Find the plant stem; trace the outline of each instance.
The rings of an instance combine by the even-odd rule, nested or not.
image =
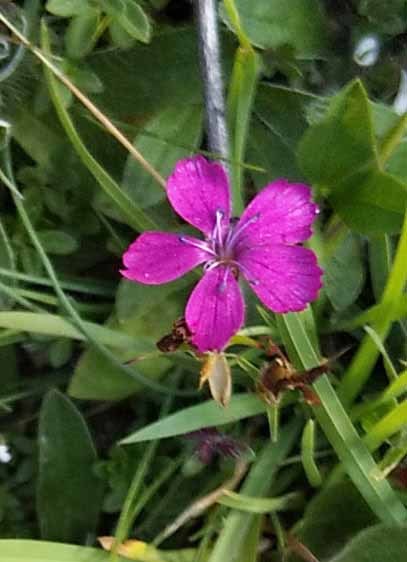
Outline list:
[[[206,116],[206,127],[208,138],[208,144],[210,151],[227,160],[229,152],[228,135],[225,117],[225,104],[223,92],[223,85],[221,64],[217,14],[217,0],[196,0],[196,16],[198,25],[201,71],[204,89],[204,96]]]

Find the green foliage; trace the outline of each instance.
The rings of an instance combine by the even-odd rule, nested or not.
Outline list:
[[[114,560],[116,555],[66,542],[92,545],[98,535],[135,539],[133,557],[142,562],[256,562],[262,559],[299,561],[297,540],[318,559],[336,562],[405,559],[406,492],[400,488],[405,481],[407,376],[405,371],[406,325],[407,161],[406,116],[395,113],[392,103],[403,80],[406,1],[341,3],[318,0],[269,1],[227,0],[219,3],[223,67],[230,145],[229,168],[235,216],[262,187],[279,177],[310,184],[321,211],[309,244],[324,268],[324,286],[317,301],[303,313],[274,317],[252,296],[247,298],[246,324],[224,352],[232,369],[234,393],[226,409],[209,399],[206,389],[197,389],[204,358],[185,342],[173,353],[161,353],[156,344],[184,313],[186,300],[200,273],[158,287],[124,281],[120,276],[122,251],[144,230],[165,229],[175,232],[190,229],[171,211],[165,196],[165,180],[178,160],[196,152],[208,153],[198,41],[190,3],[159,0],[34,0],[15,10],[11,2],[0,10],[2,25],[0,63],[0,276],[1,446],[11,453],[11,461],[0,461],[0,560],[61,562]],[[270,358],[264,350],[270,334],[300,373],[328,358],[329,371],[303,393],[287,390],[276,405],[258,383]],[[211,439],[243,443],[254,458],[215,451],[209,467],[198,454],[211,446]],[[364,67],[354,52],[361,39],[373,34],[377,41],[377,61]],[[45,53],[9,40],[5,29],[11,25],[25,32]],[[225,494],[223,487],[246,472],[240,486]],[[169,551],[158,545],[167,534]]]
[[[390,527],[381,525],[373,527],[362,532],[351,541],[343,550],[343,551],[333,558],[331,562],[352,562],[355,560],[362,562],[372,562],[387,561],[402,562],[405,558],[407,554],[407,549],[405,541],[406,526],[396,527]]]
[[[80,414],[70,401],[57,391],[52,391],[45,397],[40,413],[40,420],[38,436],[39,442],[39,473],[37,503],[41,537],[47,540],[63,542],[84,542],[89,533],[94,532],[99,513],[101,497],[101,483],[94,474],[93,465],[96,461],[96,452],[84,420]]]
[[[324,118],[305,133],[299,148],[299,162],[306,176],[329,200],[333,207],[348,225],[355,230],[366,233],[396,232],[400,230],[407,202],[407,186],[381,169],[378,156],[378,149],[374,140],[372,117],[366,93],[360,82],[354,82],[333,98]],[[336,155],[332,158],[332,149]]]
[[[266,49],[282,47],[287,45],[294,48],[299,57],[314,56],[321,53],[325,45],[326,28],[324,24],[324,17],[321,3],[317,0],[292,0],[289,4],[282,0],[278,0],[271,3],[266,0],[261,0],[254,2],[247,0],[235,0],[235,4],[239,14],[243,28],[254,46]]]

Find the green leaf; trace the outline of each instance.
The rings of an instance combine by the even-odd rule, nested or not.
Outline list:
[[[103,190],[112,200],[131,226],[140,231],[153,228],[154,230],[155,225],[153,221],[123,192],[113,179],[107,172],[95,159],[86,148],[71,119],[68,112],[64,106],[60,94],[59,83],[50,70],[46,68],[45,73],[47,80],[51,98],[55,106],[56,111],[63,127],[78,155],[89,171],[95,178]],[[43,47],[47,55],[50,55],[48,32],[43,24],[42,31],[42,41]]]
[[[58,16],[65,17],[69,17],[79,15],[85,12],[89,11],[89,4],[87,0],[48,0],[46,5],[46,9],[51,13]]]
[[[333,255],[327,263],[324,269],[324,286],[327,294],[333,306],[337,311],[341,311],[354,303],[360,294],[363,287],[365,278],[362,257],[360,238],[350,232],[340,243]]]
[[[251,513],[263,514],[278,511],[290,510],[298,508],[298,500],[301,500],[302,496],[296,492],[288,494],[284,496],[272,498],[255,497],[230,491],[226,491],[225,494],[217,501],[222,505],[235,509]]]
[[[100,12],[95,9],[90,9],[73,18],[72,19],[65,33],[65,43],[68,56],[75,59],[82,58],[91,52],[95,44],[96,40],[100,17]]]
[[[200,106],[183,105],[181,106],[165,108],[154,116],[147,124],[144,130],[137,135],[134,144],[141,153],[148,155],[150,164],[164,177],[168,177],[177,161],[189,155],[196,150],[201,138],[202,126],[202,112]],[[130,198],[144,209],[164,200],[166,196],[164,191],[144,169],[129,155],[124,171],[122,186],[124,191],[128,194]]]
[[[100,549],[89,548],[80,546],[41,541],[27,540],[0,540],[0,561],[5,562],[108,562],[110,555]],[[126,559],[119,557],[118,560],[125,562]]]
[[[363,531],[346,545],[342,552],[330,560],[330,562],[403,562],[407,559],[407,544],[406,540],[407,526],[392,526],[378,525]]]
[[[49,230],[39,230],[37,233],[40,240],[46,252],[51,254],[60,255],[68,255],[74,252],[78,249],[78,240],[66,232],[59,230],[47,229]]]
[[[128,49],[134,45],[134,39],[126,30],[116,19],[112,19],[109,25],[109,32],[113,45],[119,47],[119,49]]]
[[[315,487],[321,486],[322,478],[315,460],[315,423],[313,419],[309,419],[304,428],[301,443],[301,455],[304,471],[310,484]]]
[[[281,429],[278,442],[267,444],[258,456],[243,484],[240,492],[245,495],[261,497],[267,494],[281,463],[289,453],[295,444],[299,433],[299,420],[295,419]],[[208,562],[222,562],[236,560],[240,562],[246,562],[247,559],[241,557],[241,553],[245,550],[245,543],[253,531],[253,526],[259,522],[261,516],[254,514],[232,511],[224,521],[223,526],[209,558]]]
[[[156,379],[162,376],[171,366],[170,357],[160,353],[155,344],[163,335],[170,332],[173,322],[182,315],[184,304],[183,294],[167,293],[164,304],[159,298],[153,304],[147,299],[140,311],[136,305],[129,309],[129,316],[122,312],[118,320],[113,317],[107,322],[107,326],[122,334],[126,337],[132,337],[133,343],[125,349],[121,348],[114,351],[114,355],[120,363],[131,361],[141,355],[142,359],[133,362],[129,367],[133,371],[139,372],[152,379]],[[69,389],[69,394],[74,397],[82,399],[111,400],[121,399],[140,391],[143,387],[138,382],[109,362],[95,349],[88,349],[81,357],[76,367]],[[120,311],[124,306],[124,302],[120,297]]]
[[[314,96],[279,86],[261,84],[258,88],[248,142],[247,160],[264,168],[266,172],[250,172],[257,189],[261,189],[271,180],[281,177],[288,177],[292,180],[303,180],[303,176],[296,164],[296,147],[307,127],[306,110],[318,101]]]
[[[298,539],[319,559],[326,560],[333,555],[361,530],[378,521],[363,499],[356,487],[348,480],[326,487],[309,502],[306,508],[301,526],[298,531]],[[298,557],[290,556],[289,561],[293,559]]]
[[[45,397],[41,409],[38,435],[39,443],[39,471],[37,497],[37,508],[42,537],[49,540],[73,542],[84,542],[95,530],[101,504],[101,482],[95,475],[93,468],[97,458],[94,446],[86,424],[80,413],[68,399],[58,391],[52,390]]]
[[[244,206],[242,191],[242,163],[245,157],[246,144],[254,99],[260,70],[260,60],[256,52],[250,48],[238,47],[236,53],[228,99],[228,123],[231,142],[231,149],[230,153],[232,162],[230,166],[232,186],[232,206],[235,214],[239,215],[243,212]]]
[[[326,25],[321,3],[317,0],[292,0],[288,3],[284,0],[255,0],[235,0],[235,5],[238,11],[242,27],[253,45],[265,49],[275,49],[287,45],[293,47],[299,57],[312,57],[322,52],[326,42]],[[226,9],[222,10],[227,23],[229,22],[225,15]]]
[[[69,322],[60,316],[52,314],[14,311],[8,312],[0,312],[0,327],[37,334],[42,334],[51,336],[62,337],[86,341],[86,336],[82,333]],[[133,348],[136,343],[135,339],[129,335],[92,322],[83,322],[94,338],[102,344],[110,346],[114,348],[123,348],[121,349]]]
[[[358,3],[357,9],[360,14],[366,17],[374,24],[380,26],[380,30],[391,35],[397,35],[406,31],[406,5],[405,0],[386,0],[385,3],[380,0],[361,0]]]
[[[254,395],[250,394],[235,394],[232,398],[227,408],[223,408],[212,400],[209,400],[197,405],[186,408],[168,416],[133,433],[121,441],[122,444],[128,444],[181,435],[206,427],[210,427],[227,424],[233,422],[262,413],[266,408],[265,404]]]
[[[364,233],[396,232],[400,230],[407,201],[407,186],[380,168],[373,130],[371,111],[366,92],[360,82],[354,81],[332,99],[328,111],[321,121],[309,128],[302,139],[299,148],[299,163],[310,182],[321,190],[328,198],[335,210],[350,227]]]
[[[180,107],[184,105],[197,105],[202,103],[199,71],[196,30],[188,28],[165,31],[154,37],[150,45],[136,44],[123,58],[123,53],[111,50],[93,54],[89,59],[89,63],[105,86],[104,94],[97,96],[98,104],[110,115],[125,122],[144,123],[146,116],[157,114],[165,107]],[[226,62],[230,51],[230,43],[226,40],[223,52]],[[120,96],[117,95],[118,84],[120,88]]]
[[[191,276],[185,276],[177,280],[160,286],[144,285],[132,282],[124,279],[120,282],[117,290],[115,308],[117,316],[118,322],[122,323],[131,318],[135,319],[145,315],[151,316],[155,314],[154,308],[162,304],[167,302],[169,296],[182,291],[180,298],[183,298],[185,288],[189,287],[191,283]],[[171,329],[171,324],[166,328]]]
[[[101,5],[105,12],[119,23],[132,38],[147,43],[151,40],[151,26],[148,17],[138,3],[133,0],[101,0]]]

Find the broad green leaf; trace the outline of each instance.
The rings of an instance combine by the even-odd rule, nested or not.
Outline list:
[[[106,12],[113,16],[116,20],[125,30],[131,37],[142,42],[147,43],[150,41],[152,31],[150,22],[146,14],[139,4],[134,0],[122,0],[123,8],[119,13],[115,13],[113,14],[109,11]],[[103,3],[104,6],[111,3],[111,0],[104,0]]]
[[[135,432],[122,440],[121,444],[128,444],[181,435],[206,427],[211,427],[230,423],[265,412],[266,406],[257,396],[250,394],[235,394],[232,398],[227,408],[223,408],[212,400],[209,400],[197,405],[186,408],[168,416]]]
[[[114,317],[106,324],[124,335],[133,337],[133,345],[113,351],[116,357],[121,363],[133,360],[141,355],[141,360],[135,361],[131,364],[131,369],[153,379],[161,377],[171,367],[170,356],[166,357],[158,351],[155,344],[164,334],[169,333],[173,322],[182,315],[183,307],[182,299],[176,294],[172,294],[166,298],[165,307],[160,301],[151,307],[145,307],[142,313],[138,311],[132,315],[117,321]],[[82,399],[111,400],[122,399],[144,388],[138,382],[109,362],[96,349],[89,349],[83,353],[77,365],[69,389],[70,396]],[[197,374],[200,367],[197,363]]]
[[[365,277],[363,264],[360,238],[350,232],[340,243],[335,252],[326,264],[324,268],[324,286],[327,294],[334,308],[339,311],[343,310],[355,302],[359,295],[363,287]]]
[[[91,9],[74,17],[71,21],[65,33],[65,43],[68,56],[75,59],[82,58],[91,52],[95,44],[100,16],[100,12],[96,9]]]
[[[154,115],[166,107],[179,107],[183,105],[198,105],[202,103],[201,91],[202,87],[199,72],[198,43],[194,27],[166,30],[155,36],[149,45],[136,44],[124,58],[123,53],[112,50],[92,54],[87,61],[105,85],[104,92],[94,97],[95,102],[109,114],[120,120],[140,126],[144,124],[146,117]],[[231,39],[226,35],[223,46],[223,59],[226,79],[229,73],[231,65]]]
[[[396,232],[400,230],[407,201],[407,186],[400,181],[382,170],[379,163],[373,130],[371,111],[366,92],[360,82],[354,81],[332,99],[328,110],[322,120],[308,129],[301,141],[299,148],[299,163],[308,179],[326,195],[334,208],[350,227],[364,233]]]
[[[372,288],[377,303],[382,295],[389,274],[391,269],[394,251],[391,237],[387,235],[382,235],[384,236],[371,237],[368,248],[369,265]]]
[[[37,233],[40,240],[46,252],[51,254],[60,255],[67,255],[71,254],[77,250],[79,245],[77,239],[70,234],[60,230],[46,229],[48,230],[39,230]]]
[[[261,189],[269,182],[280,177],[287,177],[291,180],[302,180],[303,176],[296,164],[296,147],[307,127],[306,110],[316,102],[317,98],[305,93],[278,86],[261,84],[258,88],[248,141],[247,160],[264,168],[265,172],[250,172],[257,189]]]
[[[0,561],[3,562],[109,562],[109,554],[100,549],[91,548],[80,546],[51,542],[27,540],[4,539],[0,541]],[[125,562],[126,559],[119,557],[120,562]]]
[[[386,166],[386,170],[391,174],[395,176],[399,179],[403,181],[407,181],[407,139],[401,142],[387,162]]]
[[[288,3],[284,0],[255,0],[235,0],[235,4],[239,14],[242,27],[253,45],[265,49],[275,49],[287,45],[294,48],[298,57],[313,57],[323,52],[326,42],[326,25],[321,3],[317,0],[292,0]],[[226,10],[222,9],[224,15]]]
[[[298,530],[297,538],[319,559],[326,560],[337,552],[355,535],[361,530],[378,522],[374,515],[355,486],[347,480],[324,488],[307,505],[301,525]],[[288,561],[297,560],[297,557],[291,556]]]
[[[406,540],[407,526],[392,526],[378,525],[364,530],[347,544],[341,553],[329,560],[329,562],[403,562],[407,559],[407,544]]]
[[[51,13],[58,16],[65,17],[69,17],[79,15],[89,10],[89,2],[86,0],[49,0],[46,4],[46,9]]]
[[[163,177],[167,177],[172,171],[176,162],[195,151],[200,141],[202,124],[202,112],[200,106],[191,106],[185,104],[181,106],[165,108],[153,117],[136,137],[134,144],[141,153],[148,155],[149,162]],[[166,197],[165,192],[143,168],[129,155],[124,171],[122,186],[124,191],[142,208],[146,208],[163,201]]]
[[[129,49],[133,45],[135,40],[126,30],[116,19],[112,19],[109,25],[109,32],[113,45],[118,47],[121,49]]]
[[[115,308],[118,322],[121,323],[131,318],[135,319],[144,315],[148,315],[150,310],[153,316],[157,313],[154,308],[167,302],[169,296],[175,294],[179,295],[181,299],[187,296],[185,289],[190,286],[192,280],[190,276],[185,276],[173,282],[158,286],[138,284],[124,279],[120,282],[117,290]],[[168,334],[171,330],[172,324],[170,323],[167,328]]]
[[[37,496],[37,509],[42,538],[64,542],[84,542],[95,530],[101,504],[101,482],[95,475],[93,466],[97,458],[94,446],[86,424],[80,413],[70,401],[58,391],[52,390],[45,397],[41,408],[38,434],[39,446],[39,470]]]

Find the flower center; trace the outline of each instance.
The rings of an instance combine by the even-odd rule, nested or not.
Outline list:
[[[207,237],[205,241],[200,241],[181,235],[180,240],[185,243],[189,244],[205,251],[211,256],[204,266],[204,271],[209,271],[221,265],[228,266],[237,279],[239,270],[244,268],[236,258],[235,251],[238,244],[241,240],[241,235],[247,228],[258,220],[260,213],[257,213],[240,225],[238,218],[232,218],[228,224],[225,224],[224,219],[225,213],[220,208],[216,212],[215,224],[212,233]]]

